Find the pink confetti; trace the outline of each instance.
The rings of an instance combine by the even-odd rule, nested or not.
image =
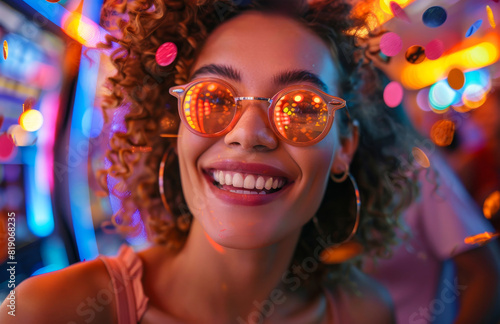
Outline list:
[[[11,135],[6,133],[4,133],[0,135],[0,161],[8,161],[15,154],[16,148],[14,141]]]
[[[167,66],[172,63],[175,59],[177,55],[177,48],[175,44],[171,42],[166,42],[159,47],[156,53],[156,59],[157,63],[161,66]]]
[[[402,41],[399,35],[393,32],[388,32],[383,35],[380,40],[380,49],[383,54],[387,56],[394,56],[398,54],[401,50],[402,48]]]
[[[390,8],[394,16],[406,22],[410,23],[411,21],[407,14],[406,13],[403,9],[397,2],[391,1],[390,4]]]
[[[441,40],[437,39],[431,41],[426,45],[425,50],[425,54],[427,58],[431,60],[435,60],[442,56],[444,52],[444,44]]]
[[[384,101],[388,107],[389,107],[393,108],[398,106],[402,101],[403,97],[403,89],[400,83],[396,81],[392,81],[385,87],[383,95]]]

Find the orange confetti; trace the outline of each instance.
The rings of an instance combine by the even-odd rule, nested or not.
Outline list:
[[[464,243],[473,245],[476,244],[483,245],[487,243],[492,239],[496,237],[500,236],[498,233],[485,232],[472,236],[467,237],[464,239]]]
[[[455,124],[450,120],[444,119],[439,121],[438,121],[433,125],[431,129],[430,136],[433,142],[437,145],[442,146],[446,146],[450,145],[453,140],[454,135],[455,131]]]
[[[363,252],[363,247],[360,243],[353,241],[348,241],[337,246],[333,246],[326,249],[322,251],[320,255],[320,259],[323,263],[330,264],[338,264],[342,263],[359,255]]]
[[[8,56],[8,44],[6,40],[4,40],[3,45],[3,56],[4,60],[7,60]]]
[[[463,87],[465,82],[465,78],[464,74],[461,70],[457,68],[453,68],[453,69],[449,71],[448,77],[447,80],[449,85],[452,89],[459,90]]]
[[[489,5],[487,5],[486,8],[488,19],[489,22],[492,28],[495,28],[496,26],[496,24],[494,18],[493,12]]]
[[[427,156],[424,151],[417,147],[413,147],[412,150],[412,154],[416,162],[424,168],[426,168],[430,167],[430,162]]]
[[[499,212],[500,208],[500,191],[495,191],[486,198],[483,205],[483,211],[484,215],[487,219],[491,219],[495,214]]]

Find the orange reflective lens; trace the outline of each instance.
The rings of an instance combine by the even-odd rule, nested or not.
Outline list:
[[[187,89],[182,105],[182,110],[186,121],[190,128],[202,134],[213,134],[220,133],[228,127],[236,114],[236,109],[235,100],[230,90],[226,87],[216,82],[199,82]]]
[[[275,106],[272,120],[281,136],[291,141],[298,143],[306,143],[314,140],[323,133],[328,123],[328,107],[324,100],[314,92],[306,90],[294,90],[280,97]]]

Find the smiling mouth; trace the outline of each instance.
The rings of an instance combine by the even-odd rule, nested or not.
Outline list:
[[[212,178],[214,184],[217,188],[237,194],[254,195],[266,195],[280,191],[288,182],[287,178],[276,176],[269,176],[249,173],[245,173],[223,170],[213,169],[208,171],[208,175]]]

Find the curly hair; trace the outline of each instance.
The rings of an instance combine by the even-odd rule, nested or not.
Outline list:
[[[191,216],[182,194],[178,163],[175,155],[169,155],[167,160],[162,162],[162,156],[173,147],[172,139],[162,138],[161,133],[176,133],[178,128],[177,99],[167,94],[170,86],[188,83],[190,69],[208,35],[223,22],[247,10],[275,10],[280,1],[254,1],[249,4],[238,5],[229,0],[183,0],[109,0],[104,4],[101,23],[119,32],[107,37],[107,43],[99,46],[113,51],[110,57],[117,73],[108,79],[109,94],[103,102],[103,109],[108,112],[125,111],[125,131],[112,133],[107,157],[111,166],[100,174],[101,185],[107,189],[110,176],[118,182],[112,191],[127,188],[131,194],[119,196],[123,199],[122,207],[112,218],[115,226],[125,233],[134,233],[133,214],[139,211],[151,240],[177,251],[181,249],[189,232]],[[352,7],[347,2],[335,0],[318,0],[308,5],[303,2],[287,12],[322,38],[340,62],[342,96],[347,99],[351,115],[360,124],[360,143],[350,167],[350,172],[358,182],[362,203],[360,223],[355,239],[363,246],[365,252],[379,256],[387,254],[396,237],[395,230],[398,225],[398,216],[411,202],[418,192],[415,176],[417,169],[410,160],[410,140],[413,135],[398,127],[381,100],[381,86],[374,68],[363,57],[363,49],[356,40],[361,30],[367,28],[364,15],[352,15]],[[349,191],[332,182],[327,187],[325,195],[316,216],[327,234],[342,226],[340,214],[353,216],[352,205],[347,206]],[[313,253],[320,235],[310,221],[303,228],[292,262],[298,264]],[[178,53],[174,63],[163,68],[155,62],[156,49],[166,41],[177,45]],[[312,283],[317,285],[324,278],[336,278],[350,266],[321,264]],[[161,161],[164,166],[164,187],[167,209],[163,206],[159,189],[159,168]],[[345,136],[349,131],[346,115],[341,113],[340,136]]]

